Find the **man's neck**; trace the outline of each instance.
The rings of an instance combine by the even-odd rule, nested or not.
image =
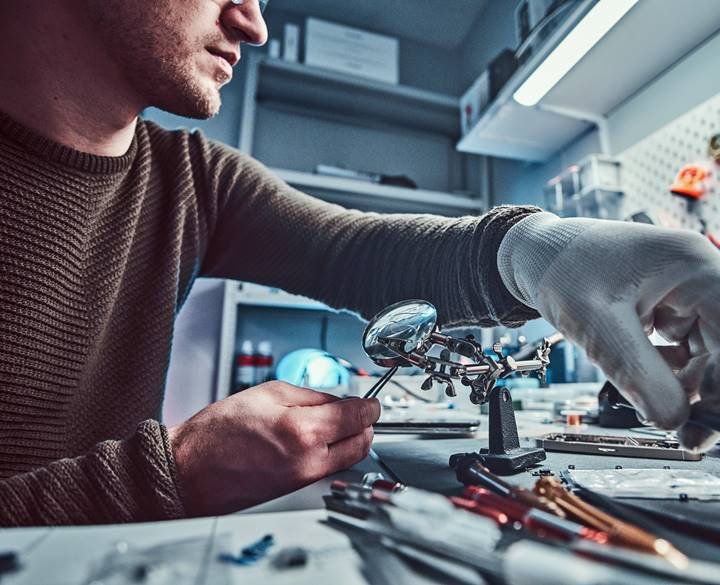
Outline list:
[[[128,85],[121,72],[113,66],[79,24],[69,17],[52,10],[42,11],[53,4],[31,2],[18,14],[1,14],[5,23],[0,24],[0,77],[3,87],[0,97],[0,110],[37,132],[57,142],[80,151],[103,156],[120,156],[128,150],[132,141],[138,114],[142,107],[137,97],[128,92]]]

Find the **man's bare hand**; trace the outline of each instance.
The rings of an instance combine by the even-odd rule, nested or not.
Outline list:
[[[341,400],[333,396],[280,382],[268,382],[210,405],[187,421],[170,429],[169,433],[185,505],[190,515],[210,515],[231,512],[283,495],[339,470],[345,469],[364,458],[368,454],[373,436],[372,425],[380,416],[379,401],[355,399]]]

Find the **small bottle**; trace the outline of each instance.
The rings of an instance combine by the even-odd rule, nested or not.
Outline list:
[[[246,389],[254,385],[255,381],[255,359],[253,353],[253,343],[249,340],[243,340],[240,351],[236,356],[234,385],[232,393],[236,393]]]
[[[259,343],[257,352],[254,357],[255,365],[255,385],[257,385],[267,381],[271,378],[273,363],[272,348],[271,342],[266,340]]]

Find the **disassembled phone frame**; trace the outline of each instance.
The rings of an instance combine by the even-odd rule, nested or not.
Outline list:
[[[690,461],[697,461],[703,458],[702,453],[695,453],[681,448],[679,442],[675,440],[660,438],[654,439],[646,438],[580,434],[550,433],[536,439],[536,445],[548,451],[553,451],[610,456]]]

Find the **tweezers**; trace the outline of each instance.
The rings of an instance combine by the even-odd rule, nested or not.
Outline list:
[[[379,379],[368,391],[363,397],[365,399],[373,398],[377,396],[384,386],[396,372],[399,366],[394,366],[384,373]]]

